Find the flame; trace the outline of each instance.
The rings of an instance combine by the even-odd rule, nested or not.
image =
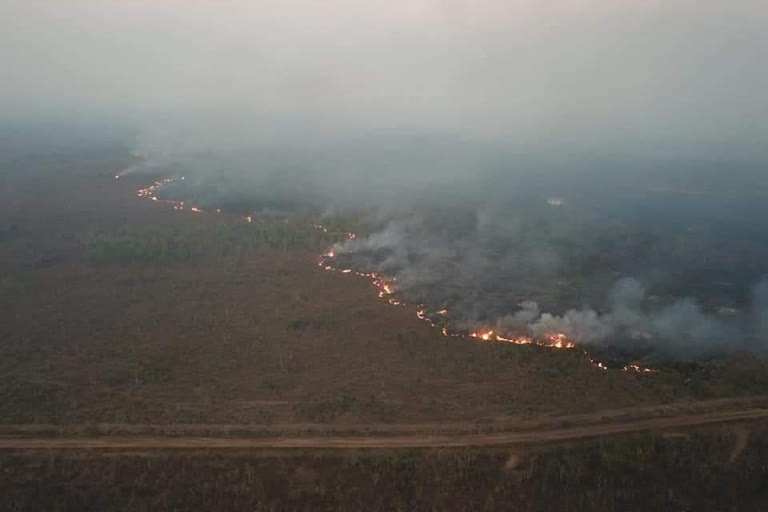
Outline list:
[[[321,256],[318,266],[328,271],[336,271],[343,274],[353,274],[360,277],[369,278],[377,289],[379,298],[386,299],[389,304],[398,306],[405,305],[405,302],[389,297],[395,293],[395,278],[384,278],[380,276],[375,272],[363,272],[348,268],[339,268],[335,267],[328,261],[336,257],[336,253],[332,248]],[[348,239],[355,239],[357,235],[353,233],[347,233]],[[315,228],[328,232],[325,227],[321,225],[315,225]]]
[[[185,201],[181,200],[163,199],[159,199],[156,194],[159,189],[168,184],[180,180],[186,179],[183,176],[177,179],[173,178],[166,178],[162,180],[155,181],[152,185],[137,190],[136,196],[140,198],[146,198],[154,202],[166,204],[170,205],[175,210],[184,210],[186,206]],[[203,209],[197,206],[192,206],[190,210],[197,213],[204,213]],[[121,175],[115,175],[117,180]]]
[[[547,345],[556,348],[564,348],[568,349],[573,348],[576,346],[572,341],[568,340],[566,335],[563,333],[556,333],[545,336],[546,341]]]
[[[659,370],[641,366],[636,364],[628,364],[621,369],[624,371],[633,371],[639,373],[658,373]]]
[[[486,341],[500,341],[519,345],[534,344],[550,348],[565,349],[570,349],[576,347],[575,343],[567,339],[566,335],[562,333],[551,334],[542,339],[537,339],[526,336],[522,336],[510,338],[501,335],[492,330],[481,330],[470,333],[468,336]]]
[[[497,341],[519,345],[536,344],[544,346],[551,346],[546,344],[540,343],[530,337],[525,336],[515,337],[509,337],[503,336],[492,330],[482,330],[469,333],[470,337],[486,341]]]
[[[379,297],[383,298],[385,296],[393,294],[394,290],[393,286],[389,283],[383,280],[377,280],[375,283],[379,289]]]
[[[442,335],[448,337],[469,337],[486,341],[492,341],[503,342],[520,345],[535,344],[540,346],[559,349],[570,349],[577,346],[563,333],[552,333],[540,339],[524,336],[509,338],[498,333],[493,330],[479,330],[468,334],[452,330],[448,327],[442,325],[441,330]],[[354,274],[358,276],[372,279],[374,285],[378,290],[378,296],[382,299],[386,298],[389,304],[399,306],[406,305],[403,301],[391,297],[396,291],[394,284],[395,278],[385,278],[374,272],[362,272],[351,269],[337,269],[326,260],[335,258],[336,254],[332,249],[322,255],[317,265],[327,271],[337,271],[344,274]],[[179,178],[167,178],[156,181],[151,185],[136,191],[137,198],[146,198],[154,202],[168,204],[176,210],[185,210],[185,201],[157,198],[156,193],[161,187],[178,180],[185,180],[184,175]],[[645,374],[650,373],[656,373],[660,370],[640,366],[636,364],[623,366],[622,371],[632,371]],[[423,306],[419,306],[416,311],[417,318],[428,323],[433,327],[438,327]],[[590,359],[590,364],[603,371],[607,371],[608,367],[602,362]],[[449,317],[448,309],[442,309],[434,313],[445,318]],[[356,240],[358,236],[355,232],[346,232],[347,240]],[[197,206],[190,206],[190,211],[197,213],[206,213],[203,209]],[[325,233],[330,233],[324,225],[316,224],[313,226]],[[549,203],[558,206],[562,204],[558,197]],[[249,215],[244,218],[247,223],[253,223],[253,217]],[[119,179],[121,174],[115,174],[114,178]],[[217,208],[216,213],[221,214],[222,210]]]
[[[497,340],[513,344],[520,345],[524,345],[533,344],[534,342],[533,338],[523,336],[515,338],[507,338],[499,336],[496,336]]]

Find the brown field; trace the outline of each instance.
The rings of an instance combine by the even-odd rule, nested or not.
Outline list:
[[[182,451],[62,452],[52,451],[0,452],[0,510],[153,511],[203,510],[284,511],[480,511],[503,510],[542,511],[671,511],[689,510],[762,512],[768,500],[766,485],[766,426],[750,431],[740,427],[694,430],[684,434],[632,436],[542,449],[510,448],[351,451],[266,452],[214,450]]]
[[[25,161],[22,171],[5,170],[0,181],[0,436],[153,434],[279,436],[298,433],[394,436],[416,429],[421,435],[513,431],[522,424],[564,427],[586,421],[613,422],[617,419],[760,407],[768,389],[766,360],[747,354],[648,375],[594,368],[580,350],[559,350],[445,337],[415,316],[415,307],[394,307],[378,299],[370,280],[321,270],[316,259],[333,237],[311,233],[311,219],[293,219],[285,226],[266,218],[247,226],[240,216],[184,213],[134,197],[135,190],[153,180],[145,177],[112,178],[129,161],[124,156],[94,153],[87,158],[61,156]],[[247,452],[238,454],[167,454],[157,461],[138,454],[107,457],[55,452],[1,455],[3,510],[55,510],[56,496],[65,510],[178,510],[183,509],[316,510],[398,510],[414,503],[431,503],[418,510],[473,510],[498,508],[500,498],[516,493],[522,510],[539,510],[532,504],[556,484],[555,453],[533,457],[524,472],[502,470],[509,452],[451,452],[352,456],[325,453],[276,458]],[[618,485],[612,472],[629,458],[626,446],[639,447],[647,477],[656,463],[680,468],[705,450],[707,436],[716,436],[712,451],[733,445],[732,432],[712,428],[696,443],[640,439],[569,449],[580,462],[562,465],[562,504],[582,485],[598,485],[593,506],[630,502],[631,491],[610,502],[605,486]],[[751,458],[735,469],[725,464],[722,475],[747,479],[734,486],[750,486],[758,464]],[[187,502],[179,498],[185,477],[197,482]],[[596,476],[585,475],[592,456],[602,461]],[[417,489],[410,478],[443,482]],[[140,256],[124,257],[126,251],[141,250]],[[663,482],[649,477],[653,490]]]

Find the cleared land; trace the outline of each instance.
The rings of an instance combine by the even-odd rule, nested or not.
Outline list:
[[[494,434],[418,435],[415,430],[410,435],[366,436],[266,437],[262,438],[246,437],[199,437],[181,436],[177,437],[139,436],[56,437],[0,438],[0,449],[26,450],[53,449],[267,449],[379,449],[426,448],[466,448],[513,445],[526,445],[579,440],[660,429],[699,427],[705,425],[763,419],[768,417],[768,409],[750,409],[745,410],[694,415],[687,415],[622,422],[612,422],[580,427],[542,429]]]

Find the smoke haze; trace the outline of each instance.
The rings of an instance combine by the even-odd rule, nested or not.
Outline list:
[[[155,134],[171,134],[156,143],[178,145],[164,150],[249,148],[257,141],[296,143],[302,137],[325,139],[393,130],[497,140],[533,151],[597,151],[614,154],[762,159],[765,155],[768,73],[761,64],[766,60],[768,9],[760,0],[675,0],[668,2],[561,0],[544,4],[532,0],[463,2],[442,0],[352,2],[348,0],[276,2],[150,0],[53,3],[41,0],[5,0],[0,7],[0,57],[4,70],[4,86],[0,96],[1,111],[42,115],[51,110],[128,118]]]
[[[583,345],[625,347],[641,356],[686,359],[735,350],[763,349],[768,335],[767,247],[768,73],[768,7],[763,1],[689,0],[560,0],[555,2],[482,0],[330,1],[78,1],[5,0],[0,3],[0,62],[5,73],[0,98],[3,125],[83,119],[130,128],[136,163],[122,172],[187,177],[162,191],[200,204],[258,213],[361,211],[372,233],[338,247],[340,262],[397,277],[398,293],[409,301],[451,311],[459,328],[481,326],[536,335],[562,331]]]

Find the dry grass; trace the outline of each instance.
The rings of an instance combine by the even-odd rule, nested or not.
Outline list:
[[[102,156],[84,161],[42,161],[23,173],[3,174],[1,218],[6,219],[0,259],[0,304],[0,422],[250,423],[297,422],[341,423],[470,420],[515,414],[568,413],[722,395],[766,392],[765,363],[750,357],[734,369],[724,363],[688,374],[671,371],[649,376],[595,370],[579,352],[480,343],[445,337],[416,318],[412,307],[395,308],[377,299],[371,284],[359,277],[326,272],[314,265],[318,247],[328,241],[307,230],[308,219],[296,220],[297,231],[290,244],[252,244],[240,218],[175,212],[133,197],[133,191],[148,180],[137,177],[115,181],[111,176],[123,163],[117,158]],[[142,240],[149,235],[156,240],[182,239],[197,248],[184,258],[94,258],[88,244],[95,240]],[[223,229],[235,234],[223,252],[219,243],[207,243],[205,237]]]
[[[246,452],[194,453],[167,452],[102,454],[41,453],[20,455],[5,453],[1,455],[0,510],[88,510],[172,511],[176,510],[321,511],[388,511],[395,510],[460,511],[522,510],[594,511],[764,510],[768,495],[765,487],[767,450],[764,425],[751,433],[746,449],[733,458],[733,449],[741,443],[739,434],[728,429],[710,428],[684,436],[643,435],[530,452],[517,449],[372,452],[335,453],[319,451],[278,455]]]

